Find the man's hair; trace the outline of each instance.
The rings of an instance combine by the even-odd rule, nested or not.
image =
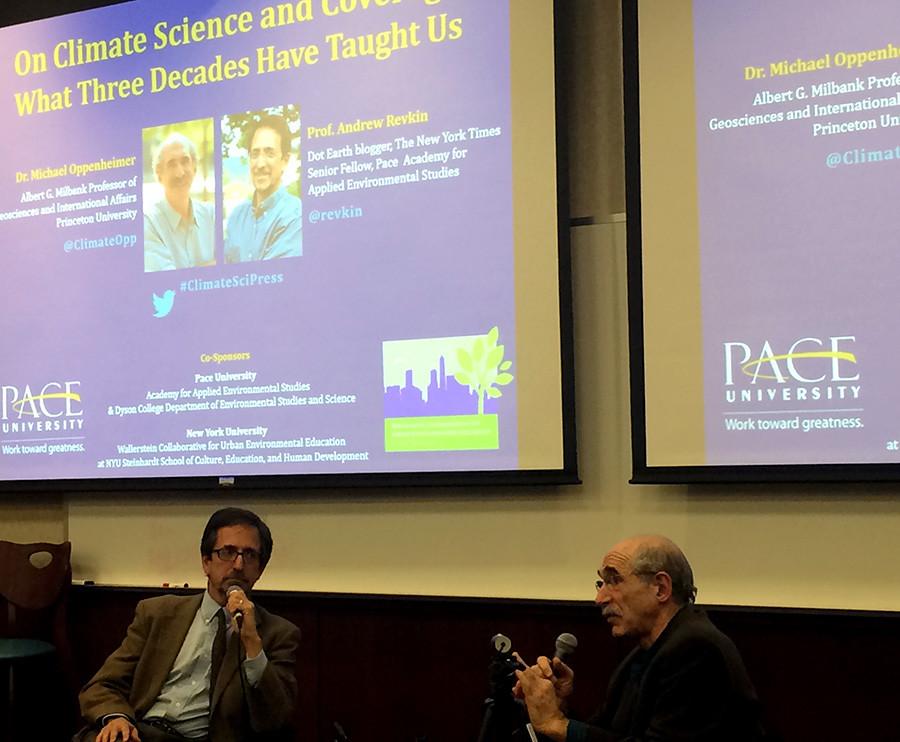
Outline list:
[[[258,532],[261,546],[260,561],[260,569],[265,568],[271,556],[273,547],[273,539],[269,528],[260,517],[251,511],[233,507],[227,507],[213,513],[206,525],[201,539],[200,548],[201,554],[205,557],[211,558],[219,529],[230,526],[239,525],[245,525],[255,527]]]
[[[271,129],[279,135],[283,159],[289,157],[291,150],[291,146],[292,136],[286,121],[283,116],[277,115],[267,115],[258,122],[252,124],[247,132],[246,141],[246,149],[249,155],[252,145],[253,139],[257,131],[262,128],[266,128]]]
[[[665,572],[670,576],[672,583],[672,593],[673,599],[679,606],[695,602],[697,590],[694,584],[692,569],[687,559],[679,547],[670,541],[664,540],[656,543],[643,544],[639,546],[632,560],[634,573],[646,581],[648,581],[659,572]]]
[[[153,169],[155,173],[161,164],[162,160],[162,153],[170,146],[174,144],[180,144],[189,154],[193,162],[196,164],[198,157],[196,147],[192,140],[178,132],[173,132],[168,135],[160,144],[155,151],[153,161]]]

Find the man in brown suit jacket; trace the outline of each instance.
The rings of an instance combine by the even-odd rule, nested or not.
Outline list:
[[[83,716],[90,726],[76,738],[88,742],[151,742],[155,740],[193,739],[226,742],[272,739],[291,724],[296,695],[295,658],[299,640],[299,628],[254,604],[248,596],[271,556],[272,540],[268,527],[252,512],[228,507],[212,515],[201,539],[201,561],[208,580],[207,591],[197,596],[162,596],[141,601],[123,642],[81,692],[79,698]]]

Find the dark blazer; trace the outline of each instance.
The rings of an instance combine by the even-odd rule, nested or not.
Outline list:
[[[630,726],[626,729],[616,729],[616,713],[639,648],[628,655],[612,676],[604,708],[588,722],[586,739],[592,742],[664,742],[749,742],[764,739],[757,696],[738,652],[732,641],[715,627],[700,608],[690,605],[681,609],[672,619],[652,647],[651,654],[640,682]]]
[[[106,714],[121,713],[139,721],[156,700],[182,645],[202,599],[201,594],[194,596],[160,596],[139,602],[134,619],[122,643],[79,694],[82,715],[89,725],[96,725]],[[209,736],[216,742],[237,742],[277,732],[289,726],[293,717],[296,694],[295,660],[300,636],[300,630],[288,621],[266,611],[257,605],[255,609],[258,630],[267,659],[267,666],[257,686],[252,688],[246,682],[246,710],[236,650],[237,635],[230,635],[211,701]]]

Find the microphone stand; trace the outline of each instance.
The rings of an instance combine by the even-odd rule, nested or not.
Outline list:
[[[495,652],[489,667],[489,675],[490,695],[484,700],[482,723],[477,742],[514,742],[529,739],[521,734],[525,728],[527,720],[522,703],[512,697],[512,691],[516,678],[514,673],[519,667],[517,660],[511,656],[511,644],[504,636],[505,642],[498,641],[496,636],[493,641]]]
[[[334,720],[333,725],[336,734],[334,742],[350,742],[350,739],[345,732],[345,731],[340,723]]]

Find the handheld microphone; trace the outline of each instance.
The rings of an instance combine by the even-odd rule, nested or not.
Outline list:
[[[577,639],[572,633],[565,632],[558,636],[555,643],[555,652],[554,657],[565,663],[568,663],[568,659],[573,655],[578,645]]]
[[[238,631],[239,633],[242,629],[243,617],[243,612],[241,609],[237,609],[233,615],[234,615]],[[232,584],[227,587],[225,592],[226,598],[234,592],[244,592],[240,585],[236,584]]]

